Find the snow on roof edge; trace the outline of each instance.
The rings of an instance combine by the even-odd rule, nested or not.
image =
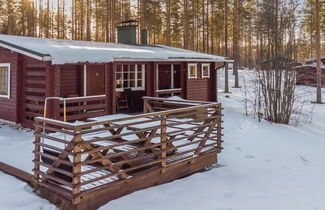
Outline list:
[[[208,62],[232,62],[226,57],[220,56],[198,52],[168,46],[158,45],[128,45],[116,43],[95,42],[71,40],[51,39],[39,38],[22,36],[4,35],[0,34],[0,46],[21,54],[43,61],[52,61],[52,64],[93,63],[106,63],[121,60],[158,61],[176,61],[174,60],[183,61],[181,60]]]
[[[311,58],[304,60],[304,62],[308,62],[317,60],[317,58]],[[321,56],[320,59],[325,59],[325,56]]]

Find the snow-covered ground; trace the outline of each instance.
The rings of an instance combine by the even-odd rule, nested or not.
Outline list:
[[[28,186],[25,182],[20,181],[15,178],[4,173],[0,172],[0,209],[5,210],[35,210],[40,209],[45,210],[53,210],[58,208],[51,204],[46,200],[39,197],[32,192],[32,188]]]
[[[325,105],[315,105],[312,119],[312,123],[302,124],[297,126],[273,124],[264,121],[260,123],[251,116],[246,117],[242,98],[244,88],[238,89],[231,88],[231,94],[226,98],[224,93],[219,93],[219,98],[224,107],[224,149],[219,158],[220,167],[216,167],[202,173],[196,173],[191,176],[162,185],[135,192],[111,202],[100,208],[104,210],[154,210],[164,209],[177,210],[181,209],[192,210],[292,210],[320,210],[325,209],[324,197],[325,193],[325,151]],[[0,126],[0,160],[16,166],[22,169],[31,171],[32,165],[32,134],[6,126]],[[0,209],[53,209],[54,207],[44,200],[35,196],[23,182],[4,174],[0,172]],[[251,80],[250,72],[241,71],[240,74],[244,76],[247,83]],[[219,71],[219,88],[223,90],[223,73]],[[19,154],[21,159],[11,159],[7,154]],[[298,91],[308,90],[314,93],[314,88],[303,88],[299,87]],[[311,104],[304,107],[306,114],[310,110]],[[229,83],[233,85],[233,79]]]

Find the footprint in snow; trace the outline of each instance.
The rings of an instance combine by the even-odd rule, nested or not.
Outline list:
[[[291,169],[288,167],[283,165],[279,166],[283,169]]]
[[[271,160],[267,159],[264,159],[264,162],[271,163]]]
[[[254,159],[256,157],[252,155],[245,155],[244,157],[247,159]]]
[[[225,192],[224,195],[225,198],[229,198],[233,197],[233,192],[229,191],[227,192]]]
[[[238,151],[241,151],[241,147],[236,147],[234,148]]]

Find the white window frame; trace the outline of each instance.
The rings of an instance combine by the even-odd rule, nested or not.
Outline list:
[[[171,88],[169,89],[159,89],[159,64],[157,64],[156,67],[156,92],[172,91],[177,91],[182,89],[180,88],[175,88],[174,85],[174,72],[175,72],[174,68],[174,64],[171,64]]]
[[[204,64],[202,64],[201,67],[201,77],[204,78],[210,78],[210,64],[206,63]],[[208,76],[205,76],[204,74],[204,70],[203,72],[204,67],[208,66],[206,67],[208,67]]]
[[[135,84],[135,87],[131,87],[131,90],[145,90],[145,64],[118,64],[116,65],[121,65],[121,72],[119,72],[122,76],[122,87],[124,83],[124,65],[127,65],[129,69],[130,67],[130,65],[135,65],[135,76],[134,80]],[[141,76],[142,76],[141,80],[142,82],[141,87],[138,87],[138,65],[141,65]],[[116,88],[116,91],[123,92],[125,88],[123,87],[121,88]],[[128,76],[129,78],[128,83],[130,83],[130,72],[128,68]],[[115,79],[116,77],[117,71],[116,73],[115,71]]]
[[[192,64],[188,64],[188,79],[197,79],[198,77],[198,68],[196,63],[190,63]],[[190,71],[190,67],[191,67],[194,66],[195,68],[195,76],[191,76]]]
[[[10,95],[11,79],[11,70],[10,63],[0,63],[0,67],[8,67],[8,82],[7,86],[8,84],[7,90],[8,88],[8,93],[9,94],[5,95],[0,94],[1,99],[2,98],[6,98],[10,99]]]
[[[83,95],[86,96],[87,96],[87,65],[84,65],[83,68],[83,79],[84,77],[83,84],[84,90],[83,91]]]

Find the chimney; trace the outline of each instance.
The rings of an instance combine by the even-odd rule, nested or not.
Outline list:
[[[138,44],[137,43],[137,35],[136,31],[137,27],[137,21],[135,20],[128,20],[126,21],[121,21],[117,27],[117,38],[118,38],[117,42],[120,43],[134,45]]]
[[[141,32],[141,44],[143,45],[147,45],[148,43],[148,30],[146,29],[142,29]]]

